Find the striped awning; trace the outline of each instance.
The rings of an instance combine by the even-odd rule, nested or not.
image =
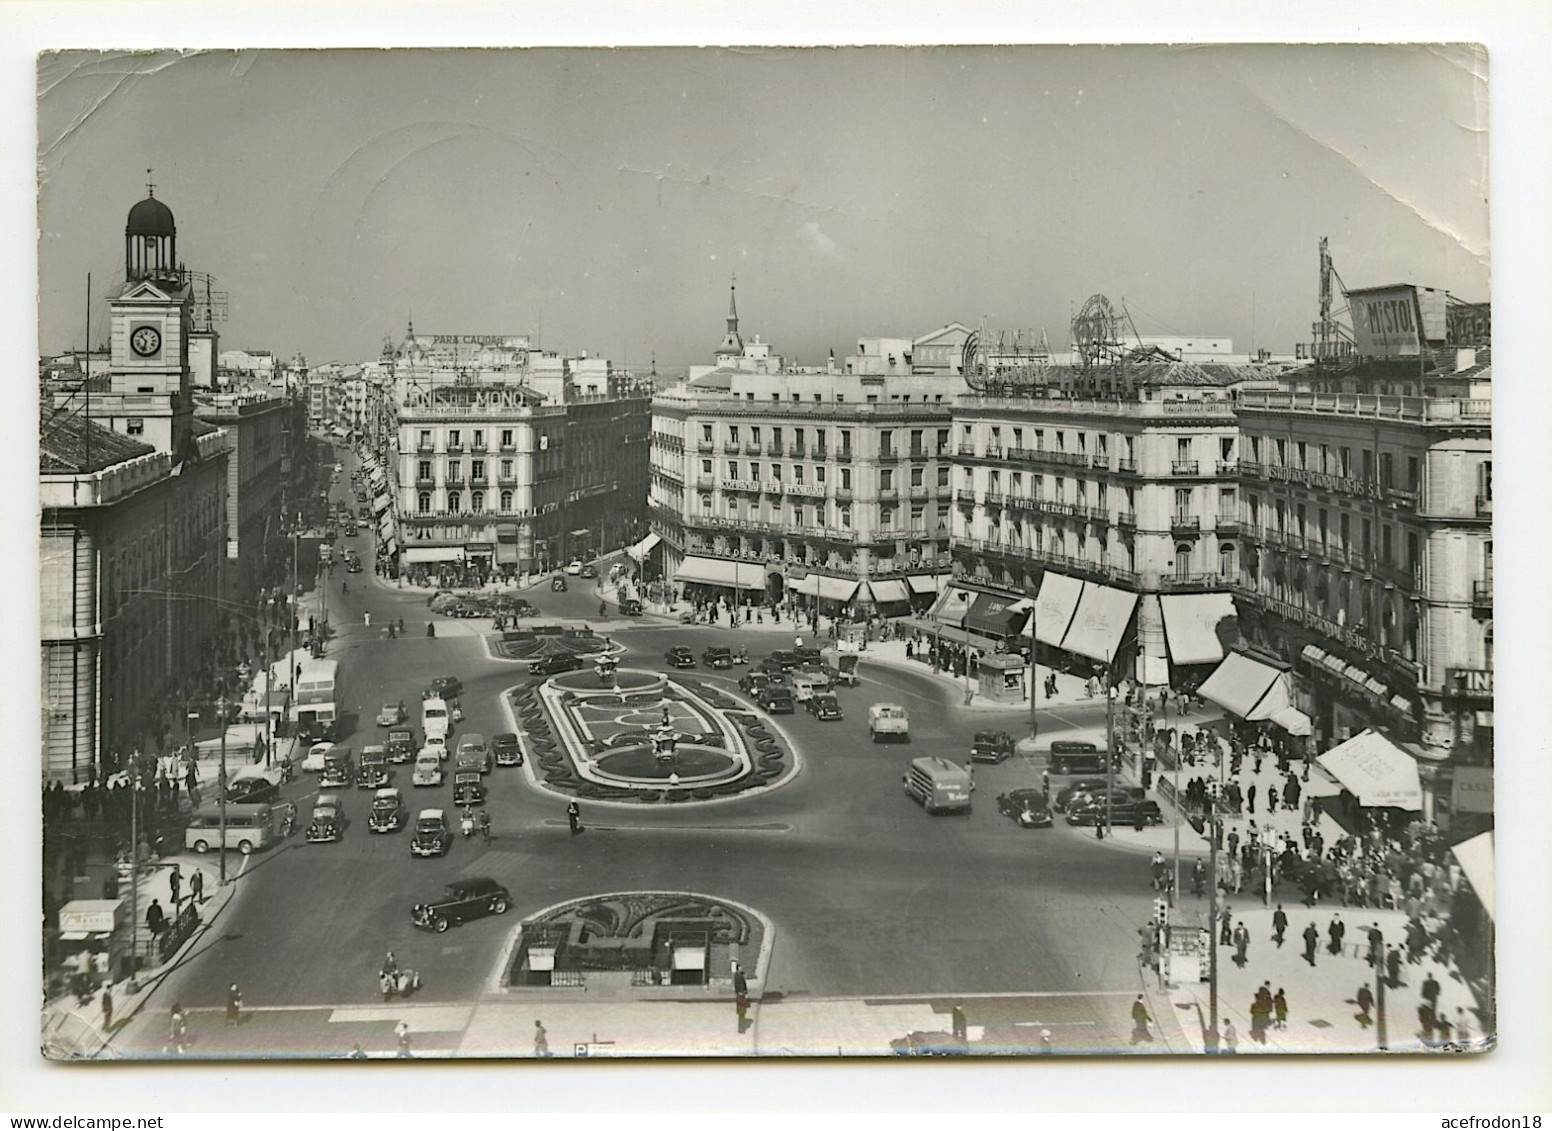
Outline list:
[[[882,580],[870,580],[867,584],[873,601],[879,604],[908,601],[910,595],[905,582],[897,579],[884,579]]]

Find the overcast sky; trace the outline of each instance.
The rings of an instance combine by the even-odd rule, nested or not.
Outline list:
[[[98,295],[123,274],[123,216],[146,192],[146,167],[177,218],[181,258],[232,296],[223,345],[333,361],[371,358],[413,318],[421,332],[539,335],[545,348],[602,353],[629,365],[705,362],[721,335],[730,275],[737,273],[742,327],[804,362],[852,351],[857,335],[912,337],[952,320],[1046,330],[1065,345],[1072,313],[1096,291],[1126,303],[1142,334],[1230,334],[1238,347],[1291,351],[1316,313],[1316,240],[1325,233],[1347,285],[1417,280],[1477,300],[1488,295],[1483,68],[1469,54],[1418,48],[1122,48],[864,50],[320,51],[47,57],[38,71],[43,350],[82,343],[85,275],[92,271]]]
[[[124,221],[153,167],[157,196],[176,213],[181,258],[231,294],[222,345],[325,360],[368,360],[412,318],[422,333],[536,333],[546,348],[594,351],[631,365],[706,362],[721,336],[730,276],[736,272],[742,327],[805,363],[852,351],[857,335],[914,336],[955,319],[996,329],[1045,328],[1060,348],[1074,310],[1096,291],[1128,306],[1140,333],[1213,333],[1287,353],[1317,313],[1317,238],[1328,234],[1338,271],[1351,287],[1414,280],[1478,301],[1488,296],[1484,63],[1464,52],[1422,48],[1248,48],[390,51],[47,56],[39,66],[41,346],[46,352],[81,344],[86,272],[100,297],[122,274]],[[97,303],[92,339],[102,341],[105,307]]]

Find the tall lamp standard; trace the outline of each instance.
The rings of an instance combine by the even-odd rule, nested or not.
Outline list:
[[[139,795],[142,783],[139,754],[132,754],[127,762],[130,782],[131,821],[130,870],[130,934],[128,992],[133,994],[138,992],[138,932],[139,928],[138,899],[138,882],[140,870],[140,860],[138,826]]]
[[[218,721],[221,729],[220,742],[220,760],[218,778],[218,795],[221,850],[219,860],[219,882],[222,887],[227,883],[226,862],[225,854],[227,838],[227,791],[226,740],[227,701],[224,695],[217,698]]]

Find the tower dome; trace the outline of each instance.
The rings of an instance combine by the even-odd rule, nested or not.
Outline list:
[[[174,217],[170,209],[160,200],[148,194],[148,197],[134,205],[129,213],[126,228],[126,236],[175,236],[176,232]]]

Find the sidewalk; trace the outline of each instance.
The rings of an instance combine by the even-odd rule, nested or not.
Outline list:
[[[143,952],[136,993],[130,993],[128,979],[120,979],[107,988],[114,1002],[112,1029],[105,1030],[102,1003],[104,987],[99,987],[82,1003],[69,991],[46,1001],[42,1011],[41,1041],[45,1054],[52,1059],[111,1058],[113,1037],[135,1016],[166,975],[175,968],[210,929],[237,890],[235,882],[219,885],[219,862],[213,858],[188,854],[164,857],[137,878],[136,908],[140,921],[134,927]],[[181,897],[185,907],[190,897],[192,875],[202,873],[204,898],[199,907],[201,923],[171,957],[152,967],[149,955],[149,936],[144,925],[144,915],[152,899],[159,899],[171,918],[173,910],[169,877],[172,863],[179,864],[182,877]],[[126,895],[125,916],[129,914]]]

